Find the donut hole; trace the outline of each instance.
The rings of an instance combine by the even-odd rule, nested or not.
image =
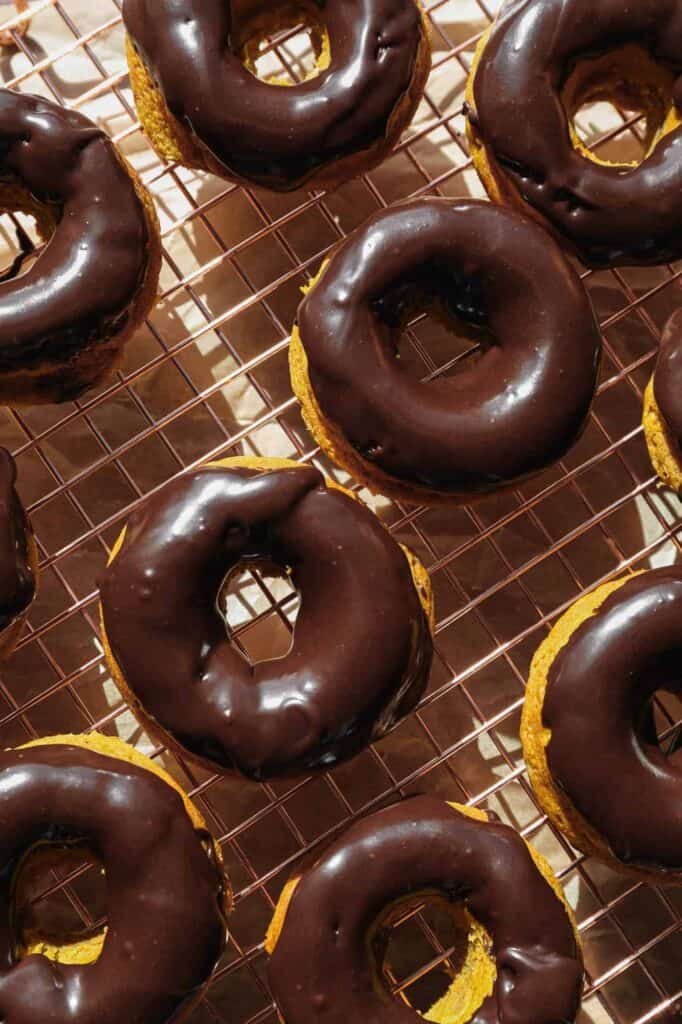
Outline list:
[[[452,378],[471,368],[496,341],[485,325],[482,310],[482,301],[472,294],[472,284],[452,280],[448,275],[434,268],[427,275],[427,283],[413,282],[398,286],[383,298],[377,306],[379,316],[391,331],[393,348],[402,370],[411,377],[426,383],[439,379]],[[470,308],[470,315],[464,313],[465,308]]]
[[[85,964],[95,962],[100,956],[106,932],[107,918],[106,876],[102,864],[84,841],[76,841],[67,845],[56,843],[40,843],[26,853],[16,870],[13,882],[13,906],[12,921],[14,954],[17,961],[34,954],[41,954],[56,962]]]
[[[288,573],[279,566],[264,559],[237,565],[225,580],[218,599],[218,609],[225,622],[230,638],[251,665],[286,656],[292,648],[294,628],[300,605],[300,595],[294,586]]]
[[[320,8],[313,0],[264,6],[243,1],[233,5],[233,47],[246,67],[255,77],[273,86],[293,86],[316,77],[330,65],[330,46],[329,37]]]
[[[427,1020],[443,1024],[463,1024],[474,1015],[491,989],[497,974],[489,937],[482,927],[472,918],[462,902],[450,902],[441,893],[422,893],[412,895],[388,908],[375,923],[370,939],[371,949],[380,982],[396,999],[408,1005]]]
[[[682,688],[677,693],[666,690],[658,690],[648,705],[640,722],[640,734],[645,739],[657,744],[664,756],[682,765]]]
[[[612,166],[635,167],[641,164],[663,133],[673,128],[676,121],[673,99],[676,76],[674,71],[657,62],[640,47],[630,45],[613,52],[579,61],[568,77],[562,93],[563,102],[569,119],[572,141],[577,150],[596,162]]]
[[[42,249],[53,233],[56,225],[56,216],[49,207],[39,204],[22,189],[14,186],[0,184],[0,282],[10,280],[28,272],[37,259]]]

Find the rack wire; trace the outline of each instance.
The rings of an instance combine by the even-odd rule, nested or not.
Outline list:
[[[5,86],[41,94],[87,113],[110,132],[151,190],[158,204],[165,254],[159,305],[134,340],[116,377],[77,404],[2,413],[0,442],[14,451],[41,555],[42,583],[27,632],[0,678],[0,740],[5,747],[45,734],[99,730],[120,736],[162,760],[193,796],[222,845],[236,897],[228,948],[192,1021],[265,1024],[278,1020],[265,977],[264,933],[281,885],[302,854],[364,813],[404,794],[423,791],[494,810],[548,856],[576,912],[585,946],[587,982],[580,1022],[638,1024],[670,1017],[682,999],[682,891],[634,884],[577,853],[553,830],[536,804],[524,770],[517,733],[524,683],[532,653],[560,613],[586,588],[631,569],[673,563],[680,558],[680,506],[677,497],[656,487],[640,428],[642,395],[666,318],[680,304],[680,265],[583,274],[605,334],[605,354],[598,395],[586,433],[562,463],[514,491],[466,508],[413,508],[364,495],[400,541],[414,547],[429,569],[437,601],[436,657],[430,685],[416,713],[377,746],[323,777],[263,785],[213,777],[153,746],[128,711],[105,670],[96,619],[96,580],[115,536],[138,503],[178,473],[213,458],[250,453],[311,461],[343,480],[311,444],[290,389],[285,356],[300,289],[333,245],[378,208],[413,195],[482,196],[468,153],[462,111],[464,85],[476,43],[494,15],[499,0],[430,0],[426,5],[433,29],[434,67],[418,116],[384,166],[334,192],[273,196],[160,162],[146,142],[135,115],[124,61],[120,0],[35,0],[25,36],[25,18],[0,5],[16,46],[0,55],[0,72]],[[456,968],[452,926],[429,908],[413,908],[396,927],[385,979],[399,997],[424,1011]],[[247,652],[262,658],[287,649],[298,601],[286,583],[253,573],[233,581],[225,600],[226,617]],[[105,915],[105,895],[83,863],[55,869],[34,893],[36,905],[58,902],[88,928]],[[626,160],[642,148],[643,115],[598,103],[577,116],[581,134],[602,153]],[[452,371],[471,349],[422,316],[404,333],[405,366],[426,379]],[[263,62],[296,79],[311,62],[306,33],[290,29],[264,47]],[[663,741],[674,747],[682,722],[682,704],[659,700],[656,713]],[[14,247],[12,217],[0,224],[0,246],[10,260]]]

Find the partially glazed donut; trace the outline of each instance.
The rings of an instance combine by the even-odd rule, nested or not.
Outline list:
[[[682,307],[668,320],[663,331],[655,368],[645,392],[643,415],[643,427],[651,461],[660,479],[678,493],[682,493]]]
[[[653,881],[682,883],[682,767],[677,759],[666,756],[658,743],[650,701],[658,689],[682,696],[682,569],[675,566],[627,576],[582,596],[562,617],[539,648],[532,663],[522,721],[522,741],[531,781],[543,809],[576,847],[603,860],[619,870]]]
[[[586,11],[584,0],[505,0],[495,22],[479,46],[468,89],[468,127],[474,163],[491,197],[498,202],[535,213],[571,246],[585,263],[595,266],[662,263],[682,257],[682,19],[678,0],[638,0],[632,4],[616,0],[595,0]],[[583,103],[600,99],[613,100],[627,109],[644,109],[648,116],[647,152],[641,164],[613,165],[594,156],[580,143],[571,120]]]
[[[31,250],[21,253],[10,273],[0,281],[0,404],[19,405],[70,400],[101,381],[114,368],[124,345],[148,313],[155,299],[161,259],[158,225],[151,198],[103,131],[81,114],[33,96],[0,89],[0,210],[33,214],[42,237],[49,241],[27,272],[20,273],[23,259]]]
[[[414,1009],[391,997],[379,977],[377,962],[387,947],[380,934],[387,916],[411,902],[434,899],[460,912],[464,927],[461,969],[447,994],[431,1008],[426,1019],[444,1024],[484,1024],[573,1022],[579,1007],[583,974],[580,943],[573,918],[549,865],[510,827],[488,820],[485,813],[421,795],[377,812],[353,825],[288,883],[280,899],[266,940],[270,986],[285,1024],[349,1024],[416,1024],[423,1019]]]
[[[12,650],[22,630],[28,610],[35,596],[39,572],[38,563],[38,552],[28,519],[15,488],[17,472],[13,458],[4,448],[0,448],[0,657],[6,657]]]
[[[128,35],[128,57],[138,112],[145,130],[161,155],[189,166],[202,168],[230,179],[283,191],[302,187],[327,187],[364,171],[380,162],[389,152],[416,111],[430,67],[429,23],[417,0],[304,0],[298,3],[238,3],[234,0],[123,0],[123,15]],[[244,60],[245,39],[240,38],[234,9],[246,6],[252,23],[269,35],[306,17],[316,29],[318,40],[318,75],[288,87],[260,80]]]
[[[379,212],[337,248],[304,297],[292,335],[290,355],[292,383],[308,428],[328,456],[376,492],[413,501],[464,500],[510,485],[549,466],[575,442],[587,419],[596,385],[602,340],[583,284],[548,234],[526,219],[483,202],[420,199]],[[481,336],[484,350],[480,359],[467,361],[455,376],[428,382],[413,380],[396,357],[399,329],[414,312],[424,308],[454,324],[464,321]]]
[[[380,737],[414,707],[426,684],[432,659],[432,595],[426,571],[412,554],[400,548],[368,508],[323,478],[317,470],[281,460],[234,459],[204,467],[171,483],[137,513],[119,538],[100,586],[105,653],[116,682],[142,720],[165,740],[221,771],[236,769],[255,779],[327,769]],[[289,573],[302,598],[290,654],[251,666],[233,644],[215,604],[224,581],[238,565],[263,559]]]
[[[0,754],[0,802],[2,870],[0,928],[0,1015],[9,1024],[35,1024],[36,1020],[58,1024],[120,1024],[124,1021],[164,1024],[181,1020],[199,998],[223,949],[230,898],[219,849],[199,815],[169,775],[120,740],[94,734],[90,736],[55,736]],[[108,929],[80,943],[38,942],[17,933],[13,908],[27,855],[49,846],[57,853],[76,844],[82,844],[99,860],[107,875]]]

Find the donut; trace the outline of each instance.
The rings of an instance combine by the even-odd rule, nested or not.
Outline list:
[[[584,0],[505,0],[492,27],[485,33],[477,49],[467,89],[467,126],[473,162],[486,189],[495,202],[530,213],[547,225],[590,267],[659,264],[682,257],[682,22],[678,0],[595,0],[586,11]],[[581,143],[572,120],[584,104],[600,100],[610,101],[628,110],[643,110],[647,117],[646,153],[641,162],[613,164],[596,156]]]
[[[422,97],[431,62],[428,20],[418,0],[302,0],[274,3],[215,0],[124,0],[123,9],[131,82],[140,120],[153,146],[164,159],[217,174],[230,180],[280,191],[327,188],[373,168],[387,156],[411,120]],[[262,39],[302,23],[307,23],[316,53],[316,71],[304,81],[293,86],[288,80],[260,80],[256,75],[255,61]]]
[[[270,985],[284,1024],[346,1024],[352,1020],[369,1024],[414,1024],[423,1019],[408,1005],[392,999],[380,976],[390,922],[420,901],[437,902],[451,911],[462,940],[453,957],[462,963],[447,993],[425,1015],[436,1024],[503,1024],[508,1021],[542,1024],[574,1021],[580,1002],[583,975],[581,945],[574,918],[548,863],[511,828],[492,820],[483,812],[428,796],[417,796],[386,808],[357,822],[290,880],[280,898],[265,941]]]
[[[15,488],[17,473],[15,462],[7,450],[0,447],[0,658],[6,658],[12,651],[22,631],[29,608],[35,596],[39,574],[38,552],[29,521]]]
[[[12,406],[73,400],[98,383],[114,368],[124,345],[150,311],[155,299],[161,261],[161,244],[152,199],[106,135],[84,115],[33,96],[0,89],[0,211],[21,212],[35,217],[38,232],[47,243],[30,269],[20,274],[22,262],[33,251],[27,236],[20,235],[22,250],[9,272],[0,281],[0,403]]]
[[[651,461],[660,479],[679,494],[682,490],[682,307],[668,321],[663,332],[655,369],[645,391],[643,414],[643,429]]]
[[[102,636],[107,662],[117,685],[145,726],[167,744],[219,772],[235,770],[254,780],[328,769],[382,736],[413,708],[426,687],[432,658],[433,596],[426,571],[412,553],[399,547],[371,511],[314,469],[286,460],[235,458],[208,465],[175,480],[136,513],[118,539],[100,584]],[[225,579],[242,564],[267,562],[290,576],[302,599],[291,651],[285,657],[250,665],[232,643],[216,604]]]
[[[657,883],[682,883],[682,766],[664,753],[657,740],[651,701],[657,689],[681,695],[679,665],[682,648],[682,568],[670,567],[629,575],[603,585],[584,595],[561,617],[537,651],[532,662],[520,731],[531,783],[544,811],[575,847],[625,874]]]
[[[338,247],[307,290],[291,336],[290,360],[292,387],[301,404],[304,421],[318,445],[335,462],[371,490],[398,499],[421,502],[466,501],[513,484],[549,466],[575,442],[585,424],[595,392],[601,346],[600,333],[584,286],[547,233],[526,219],[485,202],[418,199],[379,212]],[[399,329],[419,310],[428,310],[454,328],[462,324],[479,338],[484,352],[478,360],[468,359],[456,375],[428,382],[415,381],[401,368],[398,349]]]
[[[167,772],[120,740],[92,733],[87,736],[52,736],[0,754],[0,803],[2,862],[3,950],[0,971],[0,1009],[3,1019],[18,1024],[46,1021],[56,1024],[119,1024],[123,1021],[165,1024],[183,1019],[199,998],[224,947],[230,898],[219,849],[200,815]],[[95,934],[75,941],[73,936],[25,934],[13,909],[21,899],[22,879],[29,858],[48,849],[53,859],[76,845],[97,858],[106,874],[108,925]]]

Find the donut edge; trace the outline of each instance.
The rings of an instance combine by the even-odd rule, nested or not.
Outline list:
[[[19,641],[32,606],[38,593],[40,582],[39,553],[31,525],[25,512],[26,520],[26,533],[28,553],[28,560],[34,576],[35,590],[34,596],[27,607],[13,619],[7,625],[0,633],[0,662],[6,660],[13,652]]]
[[[468,1006],[464,1007],[459,1004],[460,1014],[453,1020],[448,1007],[448,1002],[462,973],[458,973],[449,989],[429,1010],[425,1018],[437,1024],[465,1024],[480,1007],[484,999],[492,993],[497,976],[496,970],[490,977],[489,965],[495,966],[485,947],[492,948],[492,941],[483,926],[472,917],[473,944],[475,949],[472,966],[476,966],[481,963],[481,954],[486,957],[488,963],[482,964],[487,976],[482,981],[481,990],[476,989]],[[324,852],[324,845],[321,850],[315,850],[307,856],[297,870],[286,883],[276,903],[273,915],[264,940],[264,948],[268,956],[272,956],[285,924],[294,894],[301,879],[320,851]],[[538,871],[552,890],[568,917],[575,939],[577,956],[583,965],[583,947],[575,915],[557,878],[547,859],[526,840],[521,837]],[[452,801],[445,801],[455,812],[482,823],[488,823],[491,819],[486,812],[475,807],[462,805]]]
[[[635,879],[655,884],[682,884],[682,873],[650,870],[624,863],[613,854],[605,838],[583,816],[568,796],[556,783],[551,773],[546,754],[552,732],[543,724],[543,711],[551,666],[561,650],[569,644],[572,636],[583,623],[597,615],[606,600],[632,579],[647,571],[639,570],[603,584],[581,595],[559,619],[537,649],[531,663],[521,719],[520,735],[529,777],[536,799],[553,824],[575,848],[618,872]]]
[[[169,110],[162,92],[135,46],[130,36],[126,33],[126,50],[132,90],[138,115],[144,131],[158,155],[167,162],[176,162],[190,169],[201,170],[247,187],[255,187],[253,182],[236,174],[217,160]],[[367,149],[349,154],[322,167],[308,178],[289,187],[270,189],[278,192],[331,189],[376,168],[387,159],[400,138],[413,120],[423,96],[432,65],[431,25],[422,0],[412,0],[421,17],[421,36],[416,59],[409,85],[402,95],[388,120],[386,134]]]
[[[124,674],[114,655],[107,635],[104,609],[101,599],[98,603],[101,640],[106,664],[121,695],[146,733],[167,748],[181,760],[186,759],[200,766],[213,775],[226,773],[218,765],[186,749],[152,716],[148,713],[134,691],[129,687]],[[435,630],[435,602],[428,572],[416,555],[403,545],[398,545],[404,554],[411,572],[414,587],[429,624],[431,635]],[[202,468],[209,466],[224,468],[250,468],[265,471],[276,469],[301,468],[302,464],[291,459],[243,456],[214,461],[203,464]],[[106,568],[112,565],[123,545],[127,529],[126,524],[114,543]],[[325,475],[326,485],[363,504],[357,496]],[[379,518],[375,516],[377,523],[385,529]],[[367,510],[373,515],[372,509]]]
[[[651,463],[661,482],[679,495],[682,491],[682,464],[675,451],[675,444],[670,434],[665,420],[655,397],[654,387],[655,373],[649,380],[644,396],[642,422],[647,447]]]

